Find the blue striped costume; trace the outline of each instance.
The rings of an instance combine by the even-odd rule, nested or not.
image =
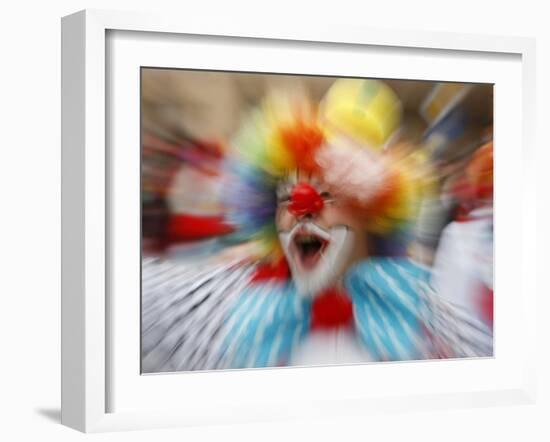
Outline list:
[[[458,312],[448,305],[429,292],[428,282],[430,275],[427,270],[404,258],[371,258],[352,268],[345,277],[345,287],[352,300],[354,316],[354,328],[356,337],[374,359],[379,361],[410,360],[445,357],[488,356],[492,355],[492,339],[489,330]],[[269,284],[254,284],[238,297],[228,317],[220,366],[228,368],[261,367],[287,365],[292,359],[293,352],[310,330],[311,314],[311,299],[297,295],[293,282],[289,281]],[[438,328],[442,326],[448,328],[442,334]],[[475,342],[468,343],[468,337]]]
[[[198,272],[197,265],[145,260],[143,265],[142,332],[142,372],[161,372],[293,365],[293,357],[311,334],[312,300],[297,294],[292,280],[249,283],[256,265],[226,264],[215,267],[206,265]],[[349,269],[343,284],[353,304],[353,341],[368,354],[371,361],[385,361],[492,356],[492,331],[458,306],[450,303],[433,292],[429,286],[430,272],[405,258],[371,258]]]

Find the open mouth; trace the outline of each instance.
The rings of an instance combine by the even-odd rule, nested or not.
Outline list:
[[[315,234],[303,232],[305,233],[298,233],[294,236],[293,245],[294,251],[303,270],[309,270],[316,266],[329,242],[325,239]]]
[[[293,280],[300,294],[306,296],[314,296],[322,289],[334,283],[343,270],[352,250],[354,242],[353,232],[346,225],[337,225],[326,228],[319,226],[312,222],[302,222],[297,224],[289,231],[279,231],[279,238],[291,271]]]

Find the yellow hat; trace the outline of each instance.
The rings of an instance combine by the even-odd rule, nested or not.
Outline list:
[[[322,126],[329,141],[334,137],[343,134],[348,136],[363,144],[366,144],[373,148],[381,149],[384,144],[400,124],[401,114],[401,103],[392,89],[381,81],[364,79],[340,79],[334,82],[321,103],[320,116]]]

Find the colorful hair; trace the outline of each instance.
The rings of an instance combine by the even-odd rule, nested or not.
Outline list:
[[[306,100],[277,96],[268,97],[259,108],[253,111],[232,143],[233,153],[229,161],[230,180],[227,187],[225,204],[228,209],[228,218],[247,238],[258,241],[262,246],[262,255],[278,259],[281,255],[275,224],[277,184],[293,171],[298,169],[320,175],[336,195],[361,209],[366,229],[377,234],[386,235],[403,229],[415,214],[419,196],[418,181],[412,173],[410,162],[396,157],[388,151],[384,151],[383,146],[398,127],[401,109],[398,99],[388,86],[373,80],[337,80],[318,107]]]

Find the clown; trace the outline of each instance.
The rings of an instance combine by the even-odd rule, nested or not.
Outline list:
[[[232,143],[233,153],[229,158],[223,198],[228,220],[247,242],[256,245],[252,256],[235,264],[196,270],[161,267],[164,274],[175,275],[161,289],[156,286],[160,270],[149,263],[144,266],[142,365],[148,372],[161,371],[347,363],[492,355],[492,332],[431,291],[429,270],[406,258],[407,231],[415,217],[426,180],[414,158],[391,146],[401,121],[401,104],[392,90],[381,81],[336,80],[318,107],[302,99],[270,98],[249,116]],[[199,275],[183,282],[179,275],[192,273]],[[170,321],[158,319],[167,311]]]
[[[227,318],[221,361],[223,367],[229,368],[338,363],[387,360],[405,360],[457,356],[490,355],[490,344],[466,349],[458,334],[445,338],[438,327],[450,308],[437,308],[428,283],[430,272],[403,256],[379,257],[381,245],[403,237],[416,211],[422,191],[423,181],[410,159],[390,149],[391,139],[400,124],[401,105],[392,90],[381,82],[370,80],[337,80],[318,108],[298,101],[268,100],[235,140],[236,156],[233,162],[238,182],[229,191],[227,203],[234,222],[262,245],[265,264],[244,292],[239,296]]]

